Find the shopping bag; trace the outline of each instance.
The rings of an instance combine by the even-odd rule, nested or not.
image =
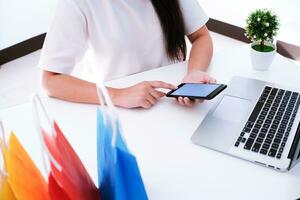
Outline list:
[[[6,144],[4,133],[3,134],[1,142],[1,148],[3,153],[5,173],[7,174],[4,185],[4,190],[2,191],[6,193],[2,195],[9,195],[3,198],[9,199],[28,200],[49,200],[47,185],[46,181],[19,141],[13,132],[11,132],[9,138],[8,144]]]
[[[7,179],[7,175],[5,174],[3,170],[1,170],[0,175],[0,199],[3,200],[16,200],[16,199],[12,190],[9,184]]]
[[[98,170],[99,188],[103,198],[105,199],[120,200],[143,200],[148,199],[135,156],[129,151],[126,142],[122,136],[120,122],[117,116],[115,109],[106,89],[102,84],[99,84],[97,89],[101,107],[97,108],[97,148]]]
[[[33,99],[33,103],[35,112],[35,116],[36,122],[40,132],[46,158],[50,164],[48,183],[49,181],[49,192],[51,199],[56,200],[58,196],[59,199],[74,200],[96,200],[100,199],[99,191],[98,190],[78,156],[70,144],[65,137],[63,133],[55,121],[50,119],[42,102],[40,98],[36,95]],[[47,120],[46,120],[51,129],[50,131],[43,128],[43,126],[40,122],[39,117],[39,106],[41,109],[42,113]]]
[[[3,200],[16,200],[16,198],[13,192],[9,183],[8,182],[8,174],[6,170],[5,162],[2,149],[4,148],[4,141],[5,139],[4,134],[4,130],[1,120],[0,123],[0,129],[2,134],[2,138],[0,138],[0,146],[1,150],[0,155],[1,160],[0,161],[0,199]]]
[[[52,173],[50,173],[48,179],[48,185],[49,183],[48,188],[49,196],[51,200],[56,200],[60,199],[65,200],[70,200],[70,199],[66,193],[60,185],[59,187],[59,185],[53,176]]]

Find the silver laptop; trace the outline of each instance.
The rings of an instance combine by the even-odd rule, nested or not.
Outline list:
[[[299,110],[300,98],[300,90],[283,87],[276,84],[248,78],[238,77],[234,77],[226,89],[219,95],[218,99],[208,114],[192,136],[192,141],[196,144],[259,164],[271,168],[282,171],[286,171],[292,168],[299,161],[300,155],[300,145],[299,141],[300,135],[300,114]]]

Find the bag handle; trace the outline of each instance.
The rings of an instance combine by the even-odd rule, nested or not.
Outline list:
[[[7,143],[6,139],[4,126],[2,121],[0,118],[0,125],[1,137],[3,142],[3,145],[7,146],[7,144],[6,141]],[[0,144],[1,146],[2,144],[2,143]]]
[[[112,128],[112,145],[114,146],[116,145],[117,135],[118,128],[120,131],[120,136],[123,140],[126,146],[127,146],[124,139],[123,138],[119,124],[119,118],[115,107],[110,97],[106,88],[102,82],[98,82],[100,83],[97,83],[97,91],[99,103],[102,109],[101,108],[104,118],[104,122],[106,125],[108,121],[107,118],[110,118],[110,124]]]
[[[0,176],[8,176],[8,172],[5,169],[5,161],[2,149],[5,148],[7,148],[5,133],[4,126],[2,121],[0,118],[0,125],[1,139],[2,141],[0,143],[0,165],[1,163],[0,168]],[[1,187],[1,183],[0,181],[0,185]]]
[[[48,114],[46,109],[41,99],[38,94],[35,94],[32,98],[33,113],[33,117],[37,132],[39,133],[39,137],[42,151],[44,168],[45,168],[47,174],[49,174],[51,170],[49,165],[49,161],[60,171],[62,171],[62,168],[55,158],[52,156],[47,147],[44,140],[43,135],[42,127],[40,118],[40,114],[42,114],[46,119],[47,123],[49,126],[51,130],[48,134],[53,134],[55,133],[53,125],[53,121]],[[39,110],[43,111],[41,112],[43,113],[39,113]]]
[[[110,123],[112,130],[112,145],[114,146],[116,142],[117,123],[118,117],[113,104],[108,94],[107,90],[103,84],[102,83],[98,83],[97,86],[97,91],[99,103],[99,106],[100,104],[104,119],[104,124],[108,125],[107,124],[109,121]],[[109,117],[109,120],[108,119]]]

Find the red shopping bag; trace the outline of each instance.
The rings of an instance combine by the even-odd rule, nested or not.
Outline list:
[[[62,195],[71,200],[96,200],[100,199],[99,191],[98,190],[78,156],[72,147],[55,121],[50,119],[47,114],[46,110],[41,100],[38,96],[34,96],[33,102],[35,107],[35,111],[41,137],[42,142],[44,145],[44,150],[46,153],[46,159],[50,162],[49,177],[49,190],[51,199],[55,199],[56,196]],[[42,107],[43,114],[49,126],[51,127],[51,130],[46,131],[41,124],[39,118],[38,106]]]
[[[51,200],[61,199],[66,200],[70,200],[70,199],[63,189],[64,188],[60,187],[54,178],[52,174],[53,173],[50,173],[48,179],[48,185],[49,183],[48,188],[49,196]]]

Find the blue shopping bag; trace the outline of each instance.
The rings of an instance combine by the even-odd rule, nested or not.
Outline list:
[[[103,198],[109,200],[144,200],[148,199],[135,156],[129,152],[124,139],[122,138],[120,124],[115,112],[115,110],[104,86],[99,86],[98,93],[101,105],[97,110],[97,148],[98,170],[99,189]],[[105,101],[106,105],[103,105]]]

